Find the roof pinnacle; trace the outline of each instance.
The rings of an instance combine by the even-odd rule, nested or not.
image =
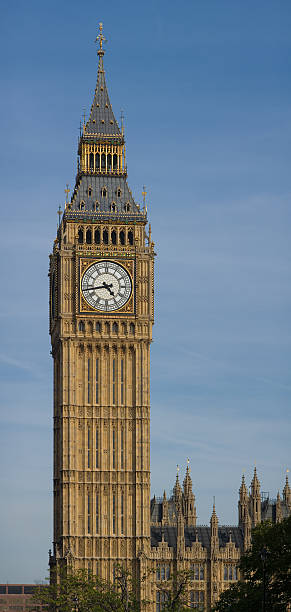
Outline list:
[[[99,24],[99,33],[96,38],[95,41],[95,42],[99,42],[99,48],[97,52],[99,56],[99,57],[104,55],[103,44],[103,42],[107,42],[107,41],[103,34],[103,24],[101,21]]]

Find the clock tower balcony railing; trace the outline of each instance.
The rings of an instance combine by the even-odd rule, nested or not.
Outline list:
[[[83,175],[109,176],[122,176],[127,177],[127,166],[123,167],[125,168],[105,169],[90,168],[84,169],[80,169],[80,166],[78,169],[77,175],[77,179]]]

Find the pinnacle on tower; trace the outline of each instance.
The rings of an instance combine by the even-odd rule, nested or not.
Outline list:
[[[173,490],[174,500],[177,506],[178,501],[181,500],[182,496],[182,489],[179,480],[179,466],[177,466],[177,471],[175,484]]]
[[[248,497],[247,490],[245,483],[245,477],[243,473],[242,478],[242,480],[241,485],[239,490],[240,500],[244,500]]]
[[[183,484],[183,506],[185,521],[187,526],[196,526],[196,518],[195,497],[192,488],[192,480],[190,474],[189,460],[188,458],[187,463],[186,473]]]
[[[291,490],[289,484],[288,476],[288,472],[287,470],[286,476],[286,480],[285,485],[283,491],[283,499],[289,509],[291,509]]]
[[[251,483],[251,487],[252,495],[256,495],[260,494],[260,483],[257,476],[257,471],[255,466],[254,471],[254,475]]]

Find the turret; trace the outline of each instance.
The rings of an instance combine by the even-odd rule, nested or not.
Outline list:
[[[168,525],[169,523],[169,518],[168,503],[166,495],[166,493],[164,490],[162,505],[162,525]]]
[[[289,511],[291,511],[291,492],[288,479],[288,472],[286,475],[286,482],[283,491],[283,499]]]
[[[211,551],[219,550],[218,549],[219,545],[218,532],[218,518],[216,514],[215,503],[214,501],[213,505],[213,509],[210,521],[211,533]]]
[[[244,522],[245,518],[248,513],[248,496],[247,489],[245,483],[245,478],[243,473],[241,485],[239,491],[238,512],[238,521],[240,526],[242,526]]]
[[[179,480],[179,468],[177,465],[177,472],[175,484],[173,490],[173,494],[176,507],[176,509],[178,505],[182,500],[182,491],[181,486]]]
[[[195,497],[192,488],[192,481],[190,475],[189,460],[187,465],[185,478],[183,484],[183,506],[185,521],[186,526],[196,526],[196,518]]]
[[[277,495],[276,504],[276,523],[281,522],[283,519],[283,515],[282,508],[281,499],[279,491],[278,491]]]
[[[257,524],[261,522],[261,502],[260,487],[260,483],[257,477],[256,466],[254,469],[254,475],[251,484],[251,493],[249,499],[249,506],[250,514],[252,522],[252,526],[256,526]]]

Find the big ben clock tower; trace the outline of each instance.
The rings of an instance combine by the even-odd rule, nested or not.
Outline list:
[[[78,169],[75,188],[71,200],[67,202],[50,259],[50,328],[54,369],[54,550],[50,560],[52,567],[70,566],[74,569],[83,568],[112,581],[115,563],[123,563],[135,574],[139,555],[150,552],[150,386],[149,375],[153,317],[153,280],[154,246],[146,232],[147,214],[135,202],[126,181],[125,146],[124,136],[115,119],[107,91],[103,61],[103,33],[101,24],[98,39],[98,72],[96,89],[88,120],[84,123],[78,150]]]

